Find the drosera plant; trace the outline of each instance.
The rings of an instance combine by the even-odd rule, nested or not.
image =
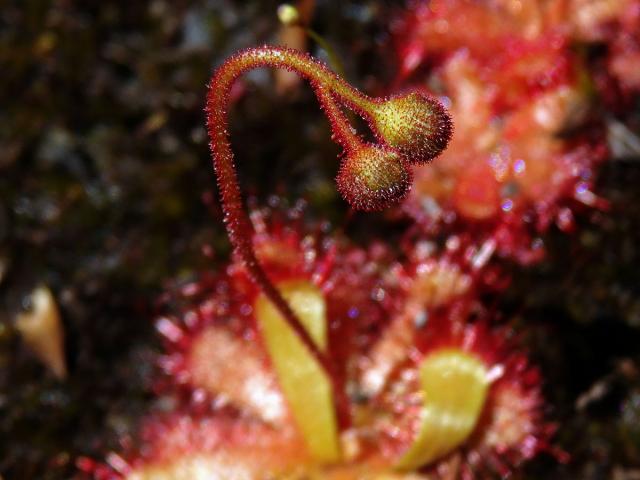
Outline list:
[[[410,165],[428,162],[440,153],[448,144],[452,130],[452,121],[441,104],[432,98],[416,92],[389,98],[371,98],[359,91],[318,61],[305,54],[291,49],[265,46],[241,51],[224,62],[213,74],[206,102],[207,124],[214,167],[220,191],[225,224],[235,254],[240,258],[253,282],[258,285],[265,299],[256,305],[256,314],[262,337],[294,416],[309,445],[317,444],[316,456],[325,461],[336,461],[340,455],[336,434],[335,405],[342,403],[343,390],[336,383],[335,367],[326,351],[326,346],[314,339],[312,320],[297,312],[305,310],[299,305],[318,300],[309,296],[304,286],[278,285],[267,276],[256,255],[252,240],[253,227],[243,205],[227,128],[227,115],[232,85],[241,74],[258,67],[270,67],[289,70],[309,81],[331,126],[333,139],[343,148],[344,152],[336,182],[342,197],[355,209],[366,211],[380,210],[398,202],[406,196],[411,186]],[[368,142],[358,135],[342,111],[345,107],[354,111],[367,121],[376,138],[377,142]],[[321,429],[310,426],[314,411],[329,414]],[[323,385],[317,393],[303,398],[299,392],[308,390],[309,385]],[[318,433],[324,431],[326,441],[318,442]]]
[[[380,210],[402,200],[409,191],[411,175],[408,165],[428,162],[440,153],[448,144],[452,131],[452,121],[439,101],[419,93],[411,92],[398,97],[374,98],[366,96],[330,70],[322,63],[301,52],[284,48],[264,46],[241,51],[224,62],[214,73],[210,83],[206,106],[207,123],[214,166],[220,190],[225,223],[234,251],[242,260],[253,281],[258,284],[267,298],[273,303],[302,342],[326,371],[331,371],[330,364],[283,297],[264,272],[257,260],[251,241],[252,226],[243,205],[227,128],[227,115],[231,86],[240,75],[252,69],[266,67],[286,69],[296,73],[310,82],[331,125],[333,137],[345,150],[337,179],[338,190],[349,204],[357,210],[371,211]],[[367,142],[357,135],[342,111],[343,106],[354,111],[365,119],[376,136],[377,143]]]
[[[372,404],[390,415],[373,415],[373,429],[379,432],[380,450],[394,460],[394,470],[432,473],[428,478],[455,478],[470,479],[510,477],[519,466],[544,451],[562,463],[568,461],[568,454],[549,443],[558,426],[545,420],[545,403],[541,394],[542,380],[540,369],[530,363],[528,356],[521,348],[512,328],[508,326],[492,326],[496,319],[472,297],[434,311],[426,325],[417,331],[412,348],[405,349],[405,362],[398,365],[385,388]]]
[[[207,104],[213,156],[227,225],[236,256],[221,274],[185,287],[191,309],[174,317],[161,317],[156,326],[165,339],[167,354],[160,363],[179,400],[175,411],[148,417],[142,429],[142,446],[110,456],[105,466],[80,458],[79,468],[97,479],[258,478],[357,479],[485,478],[489,471],[507,477],[515,467],[542,451],[552,451],[547,443],[555,428],[544,421],[539,372],[511,343],[512,329],[491,329],[474,292],[480,253],[469,256],[468,263],[459,263],[453,253],[437,261],[410,259],[401,283],[389,273],[390,251],[384,243],[374,243],[366,250],[323,240],[296,226],[300,214],[291,211],[281,224],[272,212],[249,217],[244,210],[226,127],[228,92],[234,80],[247,69],[267,65],[289,68],[310,80],[337,140],[345,152],[337,177],[339,191],[355,209],[379,210],[401,199],[410,186],[410,164],[426,162],[441,146],[423,145],[415,132],[452,128],[446,112],[430,98],[415,94],[380,100],[368,99],[305,54],[268,46],[239,53],[214,74]],[[377,136],[377,142],[366,142],[354,132],[342,111],[349,107],[367,119]],[[408,339],[384,349],[391,326],[422,318]],[[388,365],[385,381],[372,391],[365,380],[378,375],[380,365]],[[361,111],[353,99],[363,97],[373,107]],[[184,391],[194,403],[182,404]],[[429,115],[445,117],[426,124]]]
[[[289,224],[284,231],[275,223],[258,234],[255,242],[269,272],[289,285],[309,282],[325,293],[328,310],[319,315],[343,324],[348,330],[329,332],[330,347],[346,364],[344,383],[355,393],[349,397],[352,422],[339,428],[339,444],[317,434],[311,444],[304,429],[316,421],[313,434],[330,425],[329,410],[313,411],[304,426],[296,422],[294,401],[307,393],[287,394],[285,384],[275,385],[269,363],[262,360],[264,352],[253,334],[252,318],[258,322],[275,320],[264,312],[257,286],[251,285],[246,272],[233,261],[222,275],[184,286],[191,310],[159,319],[157,327],[166,340],[164,367],[174,382],[189,382],[193,403],[176,402],[170,411],[157,411],[145,417],[134,442],[127,436],[120,453],[111,453],[104,464],[82,458],[77,466],[97,480],[159,480],[229,478],[404,480],[509,478],[524,462],[546,451],[564,462],[568,457],[549,443],[557,426],[545,420],[546,405],[541,394],[542,375],[522,350],[511,326],[491,327],[495,317],[483,309],[476,298],[453,288],[460,300],[434,309],[426,307],[443,298],[425,298],[425,312],[431,319],[416,331],[411,345],[402,347],[400,359],[387,349],[386,360],[394,364],[386,382],[378,393],[366,394],[359,379],[371,368],[377,369],[368,352],[381,351],[376,345],[386,340],[379,330],[404,312],[397,309],[406,299],[383,278],[388,258],[375,249],[366,252],[347,244],[326,249]],[[332,444],[341,447],[336,458],[326,456]],[[454,261],[447,261],[447,271],[458,270]],[[373,332],[366,342],[359,333]],[[362,315],[351,316],[353,309],[361,309]],[[443,268],[432,272],[441,277]],[[306,385],[306,390],[314,391],[314,385]],[[300,360],[295,353],[289,359]],[[215,397],[223,403],[209,401]]]
[[[221,275],[187,289],[191,298],[199,289],[203,299],[183,315],[160,318],[156,326],[167,342],[162,367],[180,396],[184,389],[203,409],[188,407],[147,419],[140,450],[112,456],[104,466],[79,465],[96,478],[155,479],[234,477],[382,479],[472,478],[490,470],[504,476],[525,460],[546,449],[555,427],[544,422],[539,373],[508,340],[512,330],[492,330],[486,321],[473,321],[481,309],[474,293],[474,269],[479,269],[481,253],[469,255],[469,264],[458,264],[455,257],[406,265],[403,285],[389,279],[387,244],[365,251],[320,241],[303,228],[295,229],[295,214],[279,225],[272,212],[249,217],[244,208],[227,131],[226,116],[231,86],[241,73],[260,66],[287,68],[309,80],[330,123],[334,138],[345,150],[337,176],[338,191],[353,208],[366,211],[379,210],[400,201],[411,187],[411,164],[425,164],[447,145],[452,128],[447,112],[434,100],[416,92],[385,99],[369,99],[306,54],[280,48],[264,47],[238,53],[214,72],[207,101],[208,126],[226,225],[236,256]],[[389,339],[384,329],[424,317],[409,339],[390,349],[380,346]],[[377,139],[368,143],[354,131],[342,109],[351,108],[368,122]],[[365,380],[379,374],[378,364],[389,365],[385,380],[372,392]],[[212,397],[229,403],[216,406],[206,401]]]

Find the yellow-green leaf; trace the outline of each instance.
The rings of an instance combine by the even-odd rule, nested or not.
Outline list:
[[[418,435],[396,466],[401,469],[415,469],[432,462],[449,453],[466,441],[474,429],[483,409],[488,391],[489,383],[487,368],[480,360],[465,352],[455,349],[443,349],[429,355],[420,363],[419,371],[424,404],[421,414],[421,425]]]
[[[262,295],[257,299],[255,307],[256,317],[262,332],[268,352],[278,377],[279,382],[298,427],[313,457],[322,462],[336,462],[340,457],[340,450],[332,384],[331,380],[309,351],[273,305]],[[326,305],[321,291],[311,283],[305,280],[280,282],[277,286],[320,349],[326,349],[327,332]]]

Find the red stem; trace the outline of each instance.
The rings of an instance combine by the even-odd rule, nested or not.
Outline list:
[[[233,56],[217,69],[210,82],[206,106],[208,132],[214,167],[221,195],[225,226],[235,253],[239,255],[252,279],[275,306],[321,366],[330,374],[335,370],[326,355],[321,352],[291,308],[270,280],[258,261],[252,244],[253,228],[244,209],[227,128],[227,110],[231,87],[236,79],[245,71],[264,66],[288,69],[294,71],[310,81],[315,88],[332,123],[337,140],[346,149],[357,139],[339,108],[335,104],[328,91],[332,92],[350,105],[365,104],[370,100],[337,76],[321,63],[298,51],[275,47],[264,47],[245,50]]]

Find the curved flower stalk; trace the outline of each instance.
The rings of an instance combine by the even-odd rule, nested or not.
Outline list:
[[[313,85],[331,124],[336,140],[345,148],[345,155],[338,178],[339,190],[354,207],[365,210],[381,209],[401,199],[409,189],[409,177],[406,161],[424,162],[436,155],[447,145],[451,132],[451,123],[448,115],[438,101],[413,92],[403,98],[373,99],[361,93],[317,61],[297,51],[274,47],[263,47],[239,52],[221,65],[212,77],[206,107],[208,129],[213,160],[221,195],[226,227],[235,252],[239,255],[252,278],[289,324],[305,346],[325,370],[330,372],[333,368],[290,307],[259,265],[251,244],[251,225],[243,207],[227,130],[227,110],[231,86],[238,76],[251,69],[265,66],[288,69],[307,79]],[[367,119],[380,140],[380,144],[365,143],[354,133],[336,101],[354,110]]]

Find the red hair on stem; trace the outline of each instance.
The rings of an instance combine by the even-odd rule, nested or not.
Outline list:
[[[410,175],[407,165],[414,155],[413,163],[424,162],[436,156],[447,144],[451,135],[451,122],[447,113],[437,101],[419,94],[410,94],[402,98],[373,99],[363,94],[332,72],[323,64],[303,53],[284,48],[266,46],[242,51],[228,59],[216,70],[210,82],[206,105],[208,131],[214,166],[220,190],[225,223],[234,251],[240,256],[251,278],[277,308],[311,353],[328,372],[332,371],[330,362],[317,346],[285,300],[267,276],[257,260],[252,243],[252,226],[243,206],[227,129],[227,110],[231,86],[240,75],[249,70],[265,66],[290,70],[308,80],[312,85],[330,122],[336,140],[346,151],[337,179],[339,191],[354,208],[362,210],[379,210],[403,198],[410,188]],[[381,144],[365,143],[355,134],[336,101],[355,111],[366,119]]]

